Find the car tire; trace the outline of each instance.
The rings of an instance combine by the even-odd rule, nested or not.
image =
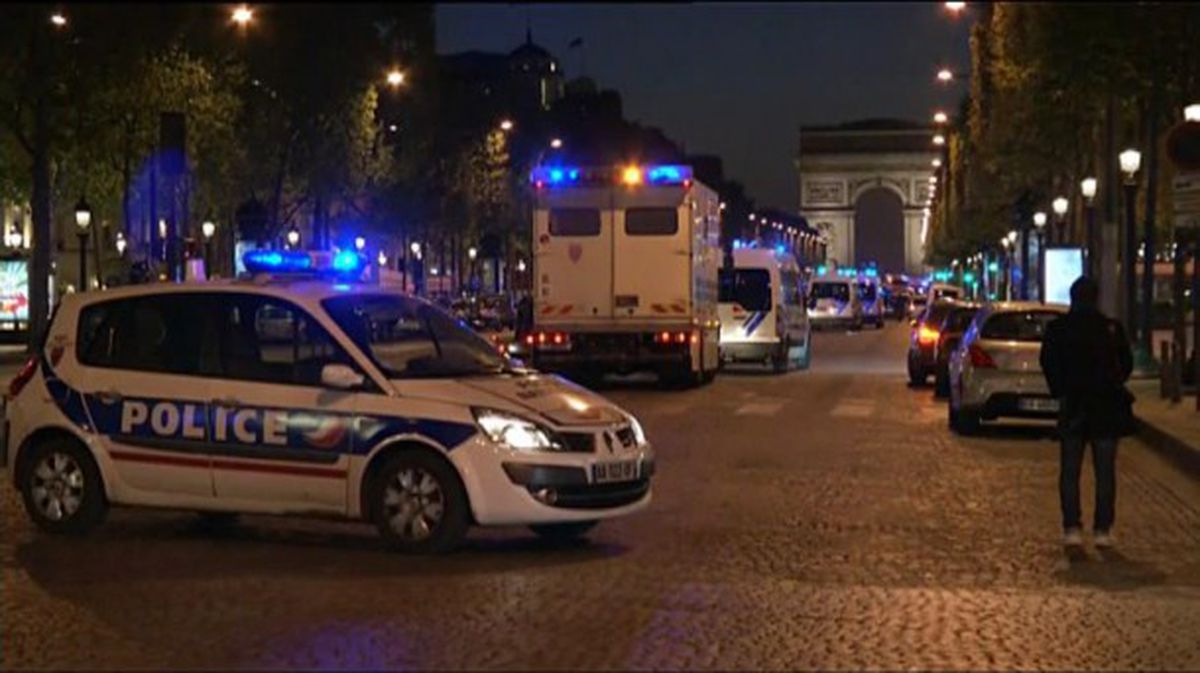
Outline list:
[[[370,482],[368,498],[371,517],[386,545],[398,551],[415,554],[434,554],[447,552],[460,545],[470,524],[469,502],[457,472],[446,460],[429,452],[415,450],[401,452],[389,457]]]
[[[915,387],[923,386],[926,384],[927,374],[922,370],[914,365],[910,359],[908,366],[908,373],[910,384]]]
[[[782,374],[788,371],[790,364],[790,340],[786,339],[780,343],[779,350],[772,355],[771,363],[773,372],[777,374]]]
[[[939,372],[935,376],[935,387],[934,394],[936,398],[943,399],[950,397],[950,384],[948,374],[943,374]]]
[[[25,467],[21,471],[20,489],[26,510],[32,521],[43,531],[54,534],[71,535],[85,535],[102,523],[107,513],[108,505],[104,483],[98,467],[90,452],[77,440],[59,437],[34,445],[23,459]]]
[[[562,543],[574,541],[588,534],[600,522],[595,520],[590,521],[529,525],[530,530],[542,539],[557,543]]]
[[[980,417],[978,413],[964,410],[955,410],[952,405],[947,405],[949,410],[948,414],[950,428],[959,435],[970,436],[978,433],[981,423]]]

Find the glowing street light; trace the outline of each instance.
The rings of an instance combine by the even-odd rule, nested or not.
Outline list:
[[[1090,203],[1097,193],[1097,179],[1093,177],[1089,177],[1082,179],[1080,184],[1081,192],[1085,199]]]
[[[946,141],[945,137],[941,134],[937,134],[933,136],[932,141],[934,145],[940,146],[944,145]]]
[[[945,8],[951,13],[956,15],[962,12],[966,8],[966,3],[961,1],[948,1],[944,3]]]
[[[362,236],[357,236],[354,240],[354,245],[355,249],[359,252],[363,251],[366,245],[366,239]]]
[[[253,10],[245,4],[243,4],[234,9],[231,14],[232,21],[240,27],[246,27],[254,18]]]
[[[467,251],[469,259],[472,261],[476,260],[478,255],[478,251],[476,247],[472,246]]]
[[[948,68],[942,68],[937,71],[936,77],[938,81],[946,83],[953,81],[954,75],[952,71]]]
[[[1135,149],[1131,148],[1123,151],[1119,154],[1119,161],[1121,169],[1128,181],[1132,182],[1136,173],[1139,169],[1141,160],[1141,153]]]
[[[550,147],[554,149],[561,149],[563,145],[563,141],[559,138],[555,138],[551,140]]]
[[[118,231],[115,240],[114,244],[119,256],[124,256],[128,244],[123,232]]]
[[[54,12],[50,17],[50,21],[55,27],[62,28],[67,25],[67,19],[63,13],[59,12]]]
[[[388,262],[388,258],[386,254],[382,249],[378,253],[377,258],[378,266],[382,268],[387,266]]]
[[[406,76],[404,72],[397,68],[393,68],[386,74],[386,83],[394,88],[399,87],[405,83]]]
[[[1040,211],[1033,213],[1033,222],[1035,226],[1040,230],[1046,226],[1047,220],[1047,213]]]
[[[1188,105],[1184,109],[1184,119],[1188,122],[1200,122],[1200,103],[1196,103]]]
[[[937,111],[933,116],[933,121],[937,124],[944,124],[948,121],[948,117],[946,113],[942,111]]]
[[[940,158],[935,158],[931,160],[931,164],[934,168],[938,168],[942,166],[942,162]]]
[[[514,128],[514,124],[512,120],[508,119],[503,119],[499,125],[500,130],[505,132],[509,132]]]
[[[286,238],[287,242],[291,247],[295,247],[299,244],[300,240],[300,233],[297,228],[293,227],[287,233]]]
[[[1061,195],[1053,200],[1052,205],[1052,210],[1060,219],[1066,215],[1069,207],[1069,200]]]
[[[201,224],[201,229],[204,239],[211,240],[215,233],[216,226],[214,222],[210,220],[206,220]]]

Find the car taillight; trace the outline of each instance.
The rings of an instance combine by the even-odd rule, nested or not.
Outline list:
[[[989,354],[985,351],[977,344],[972,344],[968,349],[968,353],[971,364],[974,368],[985,368],[992,369],[996,368],[996,364]]]
[[[699,339],[699,334],[695,332],[690,333],[685,331],[675,332],[663,331],[654,335],[653,339],[655,344],[666,345],[674,344],[679,345],[690,343],[698,343]]]
[[[35,356],[30,356],[10,383],[8,390],[8,395],[10,399],[17,397],[22,390],[32,379],[36,373],[38,366],[38,358]]]
[[[923,324],[918,327],[918,341],[923,344],[931,344],[936,343],[939,337],[939,332]]]

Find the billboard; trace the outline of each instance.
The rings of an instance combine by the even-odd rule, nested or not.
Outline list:
[[[28,285],[29,281],[28,268],[28,260],[21,259],[0,260],[0,322],[27,322],[29,318],[29,310]]]
[[[1070,304],[1070,286],[1083,275],[1084,261],[1083,249],[1078,247],[1049,247],[1044,250],[1044,264],[1043,273],[1046,303]]]

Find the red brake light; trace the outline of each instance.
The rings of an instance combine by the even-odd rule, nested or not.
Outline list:
[[[918,341],[923,344],[931,344],[937,342],[939,335],[938,331],[923,324],[918,327]]]
[[[989,354],[985,351],[977,344],[971,344],[968,349],[968,353],[972,366],[976,368],[983,368],[992,369],[996,368],[996,364]]]
[[[26,385],[31,381],[37,370],[38,364],[38,358],[35,356],[30,356],[10,383],[8,391],[8,395],[10,399],[17,397]]]

